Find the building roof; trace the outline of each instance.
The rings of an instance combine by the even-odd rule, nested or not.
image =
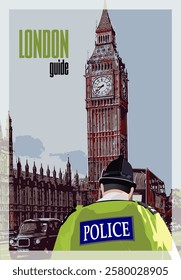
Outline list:
[[[98,33],[112,31],[114,32],[114,30],[111,23],[107,9],[104,9],[102,13],[100,21],[98,26],[96,30],[96,33]]]

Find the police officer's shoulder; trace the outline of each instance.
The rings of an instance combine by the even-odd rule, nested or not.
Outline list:
[[[62,222],[62,225],[66,222],[69,217],[74,213],[81,210],[83,206],[81,205],[77,205],[76,207],[72,209],[73,210],[69,212],[64,218]]]
[[[150,206],[142,202],[138,202],[138,204],[147,209],[154,215],[154,214],[158,213],[157,210]]]

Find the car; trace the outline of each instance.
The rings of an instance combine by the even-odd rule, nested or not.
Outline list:
[[[23,221],[18,230],[10,239],[9,242],[9,247],[10,253],[12,256],[11,252],[14,251],[26,252],[27,251],[36,251],[34,250],[42,251],[46,250],[49,251],[53,250],[54,244],[59,231],[60,225],[61,227],[61,222],[59,219],[51,218],[39,218],[35,219],[30,219]]]

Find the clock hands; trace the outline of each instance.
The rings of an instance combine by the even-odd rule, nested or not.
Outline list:
[[[103,83],[100,87],[99,85],[95,91],[95,94],[97,94],[100,90],[103,86],[104,88],[104,84]]]

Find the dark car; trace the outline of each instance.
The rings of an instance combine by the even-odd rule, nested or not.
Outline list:
[[[38,219],[33,219],[25,220],[20,226],[18,231],[15,236],[11,237],[9,241],[9,247],[10,251],[28,251],[41,250],[39,251],[45,250],[49,250],[49,251],[53,250],[54,244],[60,228],[61,222],[59,219],[51,218],[36,218]]]

